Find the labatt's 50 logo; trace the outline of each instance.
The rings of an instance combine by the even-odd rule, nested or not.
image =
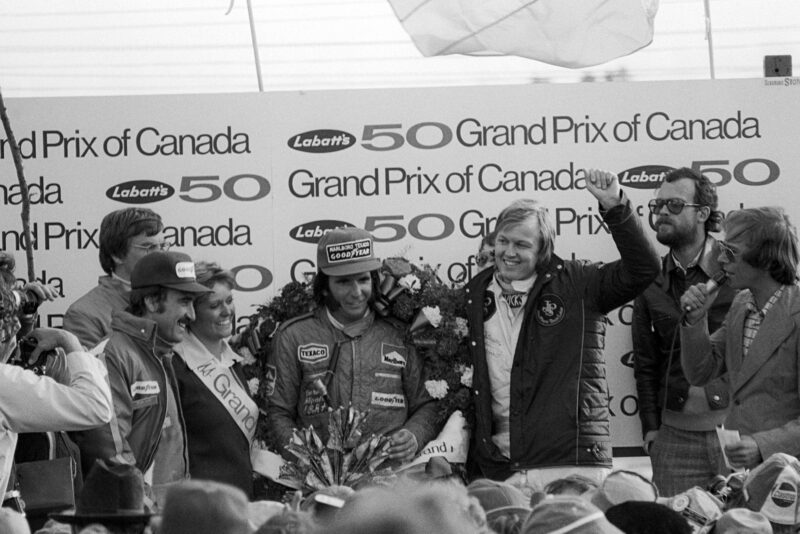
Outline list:
[[[655,189],[659,188],[666,174],[674,169],[673,167],[658,165],[645,165],[625,170],[618,174],[619,181],[621,185],[638,189]]]
[[[316,244],[323,235],[336,228],[353,227],[356,225],[343,221],[329,220],[319,220],[301,224],[291,229],[289,232],[290,237],[298,241]]]
[[[340,151],[350,147],[355,143],[355,137],[347,132],[329,129],[319,129],[298,134],[291,137],[288,142],[288,146],[293,149],[305,152],[316,153],[324,153]]]
[[[140,180],[136,181],[130,181],[113,186],[106,191],[106,196],[110,199],[131,204],[137,204],[150,203],[160,201],[170,197],[174,194],[174,188],[167,184],[156,181],[148,180]]]

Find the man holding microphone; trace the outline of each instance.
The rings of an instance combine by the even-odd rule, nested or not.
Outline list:
[[[684,371],[691,384],[701,386],[728,371],[731,402],[730,411],[725,421],[726,428],[739,431],[741,437],[739,441],[724,448],[731,465],[738,468],[753,468],[774,453],[781,452],[796,456],[800,453],[800,289],[797,284],[797,269],[800,258],[796,229],[781,208],[762,207],[738,210],[730,213],[723,224],[727,239],[720,243],[721,252],[719,260],[732,288],[740,289],[722,326],[713,335],[708,334],[707,313],[719,288],[710,283],[693,285],[681,296],[681,306],[685,313],[681,334],[681,360]]]

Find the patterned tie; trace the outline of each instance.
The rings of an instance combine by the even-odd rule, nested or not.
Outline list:
[[[511,308],[514,309],[521,307],[526,293],[522,292],[510,291],[512,292],[503,292],[502,295],[504,299]]]

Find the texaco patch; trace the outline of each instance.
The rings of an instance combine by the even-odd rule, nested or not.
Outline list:
[[[558,324],[564,319],[565,313],[565,307],[563,301],[559,296],[552,294],[544,294],[537,300],[534,313],[537,323],[543,326],[553,326]]]

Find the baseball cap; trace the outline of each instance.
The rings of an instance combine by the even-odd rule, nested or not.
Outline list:
[[[655,502],[659,497],[657,488],[651,481],[636,472],[624,470],[618,470],[610,472],[598,489],[590,490],[585,496],[596,506],[604,511],[615,505],[631,501]]]
[[[210,289],[196,282],[194,263],[190,256],[184,253],[171,251],[156,251],[142,257],[135,265],[131,274],[131,289],[138,289],[146,287],[157,286],[192,293],[211,293]]]
[[[515,513],[526,516],[530,513],[529,499],[520,490],[508,483],[486,479],[479,479],[474,481],[467,486],[467,493],[479,501],[489,520],[501,514]]]
[[[750,472],[744,483],[744,490],[746,501],[746,507],[754,511],[760,511],[772,524],[785,525],[794,525],[800,522],[800,500],[797,496],[800,492],[800,461],[796,458],[784,453],[775,453]]]
[[[708,526],[713,524],[722,514],[722,503],[709,493],[696,486],[665,500],[664,504],[673,510],[680,513],[688,522],[695,533],[706,532]]]
[[[603,512],[593,504],[578,496],[549,496],[533,508],[521,529],[520,534],[556,533],[585,534],[623,534],[623,532],[608,521]]]
[[[772,534],[773,530],[771,524],[763,514],[744,508],[734,508],[727,511],[716,521],[715,534]]]
[[[372,235],[364,229],[352,227],[334,229],[328,232],[319,240],[317,250],[317,265],[319,270],[328,276],[346,276],[376,270],[381,267],[381,263],[374,253],[374,241]]]

